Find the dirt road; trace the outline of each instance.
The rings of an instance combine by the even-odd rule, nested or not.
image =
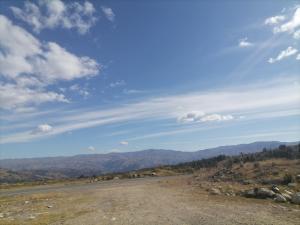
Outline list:
[[[1,199],[1,213],[0,224],[49,224],[58,225],[62,224],[75,225],[87,225],[110,224],[127,225],[131,224],[136,225],[150,224],[157,225],[212,224],[220,224],[224,225],[228,224],[284,224],[288,225],[300,224],[300,214],[299,207],[285,204],[279,204],[264,200],[247,199],[238,197],[220,196],[213,196],[190,182],[191,177],[169,177],[165,178],[157,178],[113,181],[105,183],[79,185],[75,187],[67,186],[56,189],[49,188],[44,191],[40,188],[35,191],[27,192],[19,192],[13,196],[2,192]]]

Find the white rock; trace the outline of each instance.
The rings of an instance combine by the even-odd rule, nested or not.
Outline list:
[[[284,196],[280,194],[276,194],[274,200],[277,202],[286,202],[287,201],[285,197]]]
[[[221,193],[219,189],[215,188],[211,188],[210,191],[211,194],[216,195],[220,195]]]
[[[291,195],[290,195],[286,193],[282,193],[282,195],[287,201],[291,201]]]

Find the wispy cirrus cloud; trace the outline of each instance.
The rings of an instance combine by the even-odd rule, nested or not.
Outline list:
[[[294,110],[298,114],[300,101],[299,84],[294,80],[281,80],[277,82],[269,82],[262,85],[238,87],[228,90],[214,90],[203,92],[196,92],[178,95],[163,97],[150,98],[134,103],[123,104],[122,106],[103,109],[97,109],[85,111],[72,111],[68,114],[59,112],[47,118],[55,128],[52,132],[41,135],[31,135],[29,131],[7,134],[1,138],[1,143],[6,143],[28,141],[60,134],[71,131],[110,124],[137,123],[149,120],[173,120],[175,124],[177,119],[188,112],[205,112],[205,114],[199,114],[187,115],[186,118],[195,118],[199,115],[199,119],[203,122],[226,121],[232,121],[239,122],[233,118],[239,118],[245,114],[247,119],[256,119],[261,116],[265,117],[284,116],[285,114],[280,113],[276,116],[276,112],[280,112],[285,109]],[[272,114],[268,114],[269,110],[272,110]]]

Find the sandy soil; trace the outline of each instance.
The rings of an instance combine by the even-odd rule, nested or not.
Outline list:
[[[171,177],[149,179],[123,180],[90,184],[83,184],[76,187],[66,186],[47,189],[40,188],[30,192],[14,192],[11,196],[8,191],[1,193],[1,205],[0,224],[48,224],[89,225],[114,224],[125,225],[129,224],[138,225],[149,224],[158,225],[211,224],[221,225],[244,224],[272,224],[285,225],[300,224],[300,210],[299,206],[288,204],[280,204],[267,200],[248,199],[240,197],[210,195],[198,186],[193,185],[189,176]]]

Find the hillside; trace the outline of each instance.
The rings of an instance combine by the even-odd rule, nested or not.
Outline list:
[[[236,155],[241,152],[246,153],[256,152],[260,151],[264,148],[275,148],[282,144],[292,144],[294,143],[274,142],[254,142],[256,143],[216,147],[218,148],[207,149],[194,152],[185,152],[169,150],[157,150],[153,149],[133,152],[119,153],[97,154],[79,155],[68,157],[53,157],[37,158],[15,159],[6,159],[0,160],[0,168],[5,169],[7,174],[9,171],[20,172],[27,174],[25,178],[31,177],[30,180],[43,179],[50,179],[73,178],[81,175],[88,176],[117,172],[123,172],[165,165],[173,165],[175,164],[213,157],[221,154],[226,155]]]

